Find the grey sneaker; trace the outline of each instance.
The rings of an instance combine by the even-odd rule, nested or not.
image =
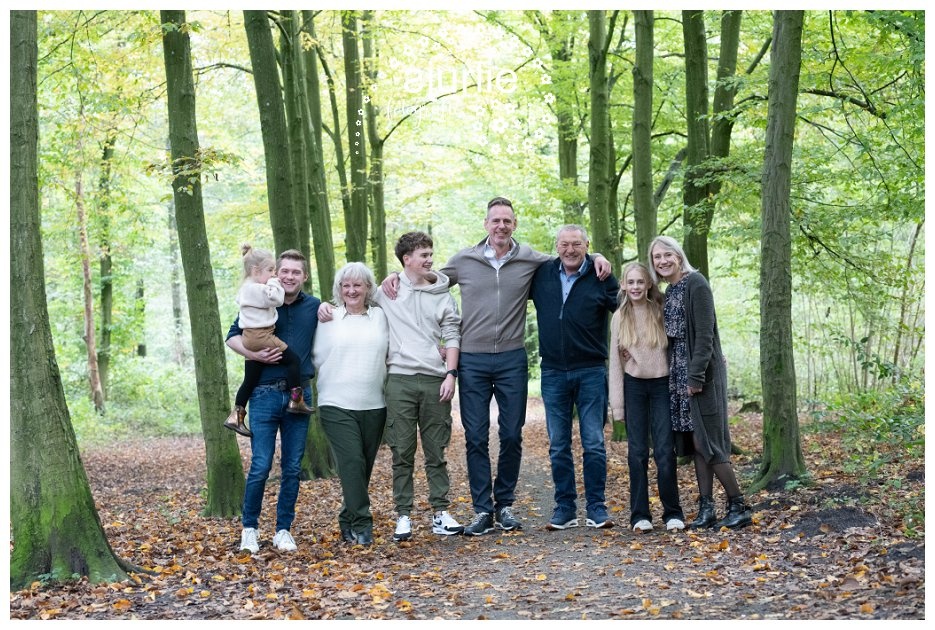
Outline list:
[[[256,554],[259,550],[258,537],[258,531],[254,528],[243,528],[241,541],[240,550],[246,550]]]
[[[463,535],[479,536],[488,533],[494,529],[493,517],[490,513],[482,512],[476,514],[473,521],[463,529]]]
[[[510,506],[501,508],[497,513],[496,518],[496,526],[505,531],[522,530],[522,525],[513,514]]]

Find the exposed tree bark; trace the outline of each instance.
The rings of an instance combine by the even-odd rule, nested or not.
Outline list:
[[[590,35],[588,44],[590,71],[590,154],[588,198],[591,223],[593,250],[600,252],[613,262],[617,248],[611,237],[609,215],[610,178],[608,164],[613,162],[613,156],[609,155],[609,137],[610,133],[608,112],[609,108],[608,98],[606,57],[607,49],[607,33],[605,12],[601,10],[590,10],[588,14]]]
[[[34,581],[50,576],[54,579],[70,579],[74,574],[86,576],[93,582],[110,582],[126,579],[129,565],[116,557],[105,536],[79,454],[64,395],[52,339],[44,283],[34,281],[43,269],[38,190],[37,15],[35,11],[10,11],[10,281],[18,296],[10,302],[11,333],[10,428],[10,517],[12,544],[9,564],[11,590],[25,589]]]
[[[368,202],[367,169],[362,86],[362,73],[358,43],[358,31],[357,16],[354,11],[343,11],[342,16],[342,37],[344,56],[347,130],[350,165],[350,212],[345,216],[346,230],[346,256],[348,261],[366,261],[366,253],[368,229]]]
[[[638,259],[647,264],[649,242],[657,235],[657,207],[653,198],[653,181],[651,133],[652,127],[654,36],[654,20],[653,11],[634,11],[635,39],[636,50],[633,72],[633,91],[634,95],[632,127],[633,167],[632,173],[633,183],[633,197]]]
[[[286,148],[290,145],[276,59],[276,53],[270,28],[270,24],[265,10],[254,11],[244,10],[245,29],[249,47],[259,110],[265,157],[270,218],[276,253],[289,249],[301,249],[294,210],[293,193],[293,176],[290,157]]]
[[[688,260],[708,278],[707,234],[713,210],[708,195],[708,187],[704,180],[704,163],[709,153],[707,46],[703,10],[687,10],[682,12],[685,56],[687,133],[688,137],[683,189],[684,217],[684,237],[683,246]]]
[[[308,164],[307,164],[306,127],[309,123],[304,94],[305,79],[300,51],[301,47],[298,41],[299,31],[296,12],[291,10],[282,10],[280,14],[279,28],[280,32],[280,55],[283,79],[283,98],[285,105],[289,155],[293,177],[293,213],[296,226],[298,248],[308,260],[312,259],[310,241]],[[306,291],[312,291],[312,277],[310,273],[304,287]]]
[[[335,162],[341,190],[341,197],[343,212],[346,218],[351,212],[351,202],[350,187],[345,166],[346,160],[340,131],[341,127],[335,81],[320,46],[316,46],[320,63],[325,74],[334,129],[329,131],[323,122],[323,128],[331,138],[335,153]]]
[[[750,491],[756,491],[772,483],[803,475],[806,471],[801,445],[798,419],[792,329],[791,209],[790,204],[791,179],[797,96],[801,63],[803,11],[777,11],[774,15],[773,41],[769,80],[768,114],[762,182],[761,211],[760,314],[760,364],[763,395],[763,459]]]
[[[317,57],[313,16],[311,11],[305,10],[303,14],[303,28],[307,28],[312,40],[311,48],[297,47],[306,76],[305,89],[305,105],[308,112],[307,120],[311,123],[306,127],[307,166],[309,170],[309,211],[315,259],[319,282],[318,293],[322,300],[330,300],[335,268],[334,250],[331,229],[331,221],[325,174],[322,141],[322,129],[320,87],[317,72]]]
[[[100,166],[99,189],[97,212],[100,222],[99,280],[100,320],[98,354],[98,366],[102,395],[106,402],[108,392],[109,372],[111,353],[111,342],[113,322],[113,264],[110,241],[112,168],[115,142],[117,137],[116,130],[110,129],[106,134]]]
[[[367,137],[370,148],[370,165],[369,184],[371,207],[370,219],[371,245],[374,272],[377,278],[385,278],[387,274],[387,246],[384,189],[383,158],[384,139],[380,137],[377,124],[379,110],[369,97],[365,104]],[[377,68],[378,56],[374,42],[375,37],[372,11],[364,11],[362,20],[363,68],[367,86],[374,85],[377,79]]]
[[[96,411],[100,413],[104,413],[104,395],[101,387],[96,346],[96,337],[94,317],[92,282],[90,266],[91,258],[87,225],[87,214],[85,209],[82,178],[82,174],[79,167],[75,174],[75,199],[79,239],[79,247],[83,281],[84,331],[83,336],[86,346],[90,395]]]
[[[164,54],[167,82],[167,99],[172,165],[175,177],[172,183],[181,256],[186,284],[202,430],[205,439],[207,478],[204,515],[227,517],[239,514],[245,483],[241,458],[235,435],[223,428],[222,421],[229,411],[230,400],[222,331],[203,210],[201,176],[198,170],[199,150],[196,120],[195,95],[191,64],[190,41],[183,11],[161,11]],[[195,170],[195,176],[185,177],[180,174],[180,169]]]
[[[170,200],[167,206],[168,233],[170,266],[170,293],[171,297],[173,330],[172,334],[173,360],[180,365],[184,363],[188,354],[183,338],[184,334],[184,327],[182,301],[182,289],[178,241],[174,205],[174,200]]]

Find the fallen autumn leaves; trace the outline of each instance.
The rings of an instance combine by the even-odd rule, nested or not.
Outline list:
[[[18,619],[864,619],[924,619],[924,534],[908,539],[902,531],[900,509],[923,504],[924,462],[903,462],[886,473],[902,480],[899,501],[889,486],[863,488],[842,470],[833,436],[811,435],[807,457],[816,482],[810,487],[748,496],[755,510],[754,525],[738,532],[668,532],[658,529],[659,499],[652,497],[658,528],[642,535],[628,530],[626,444],[608,442],[608,506],[618,526],[605,531],[582,527],[552,533],[543,528],[551,512],[551,480],[541,403],[531,401],[524,442],[524,458],[515,508],[525,530],[473,538],[432,536],[424,473],[417,471],[413,540],[397,545],[391,539],[394,522],[389,453],[382,447],[371,485],[377,544],[370,549],[342,544],[336,521],[341,492],[337,479],[302,482],[293,533],[300,549],[293,553],[279,553],[271,544],[277,478],[271,478],[261,521],[261,550],[254,556],[238,550],[240,521],[202,518],[199,494],[205,472],[201,437],[138,441],[82,453],[103,523],[116,554],[153,571],[126,582],[92,586],[84,582],[42,585],[10,594],[11,618]],[[464,523],[472,514],[458,417],[448,457],[452,480],[452,513]],[[755,470],[760,438],[759,416],[747,414],[733,430],[735,440],[747,454],[734,458],[740,475]],[[696,504],[693,469],[683,465],[679,471],[682,503],[690,519]],[[246,463],[250,445],[240,441]]]

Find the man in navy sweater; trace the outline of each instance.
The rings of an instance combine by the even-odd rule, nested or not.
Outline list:
[[[601,528],[613,526],[605,504],[606,458],[604,431],[608,401],[606,360],[607,350],[608,317],[617,307],[618,280],[612,276],[603,281],[598,280],[591,257],[587,254],[589,242],[585,229],[577,225],[565,225],[558,231],[556,242],[558,258],[542,263],[532,281],[530,297],[536,305],[541,359],[541,391],[545,408],[554,491],[555,508],[547,529],[558,530],[577,526],[575,470],[571,447],[574,408],[577,408],[583,455],[583,472],[586,500],[586,525]]]

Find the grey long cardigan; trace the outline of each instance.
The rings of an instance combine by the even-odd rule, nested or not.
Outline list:
[[[731,445],[728,423],[727,398],[727,378],[726,365],[720,343],[712,291],[707,281],[699,271],[687,275],[684,301],[685,305],[688,376],[688,384],[696,388],[701,387],[702,391],[692,396],[690,406],[694,426],[695,440],[699,445],[701,453],[710,465],[729,461]]]

